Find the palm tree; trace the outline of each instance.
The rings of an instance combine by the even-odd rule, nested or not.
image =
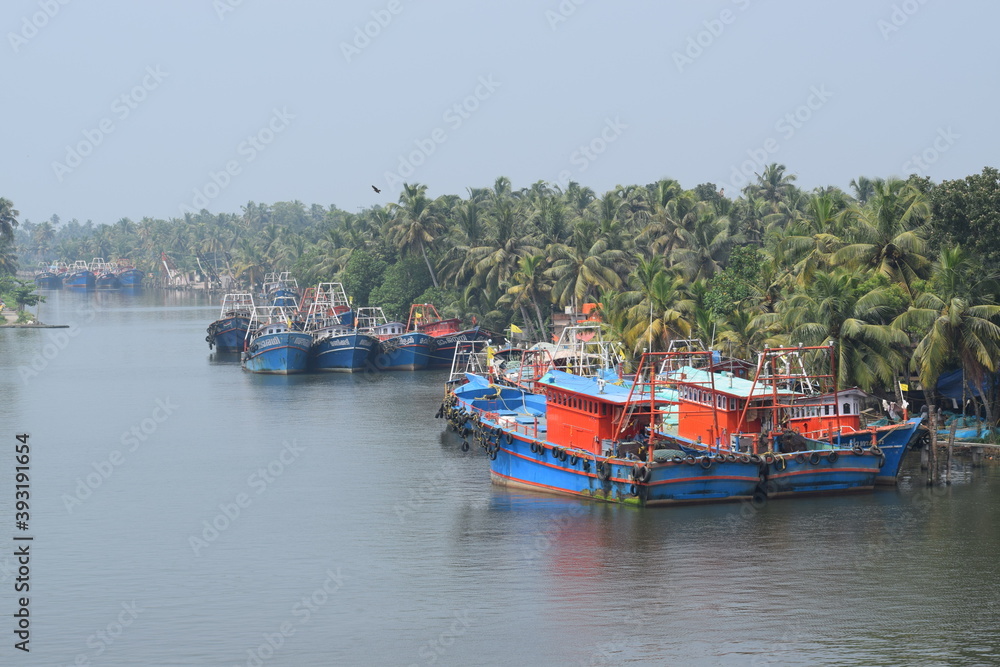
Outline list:
[[[546,340],[546,319],[540,306],[540,302],[548,302],[548,296],[552,288],[551,282],[545,274],[546,264],[546,257],[542,254],[523,256],[520,261],[520,269],[512,278],[512,283],[507,289],[506,293],[500,300],[500,304],[507,304],[522,311],[522,319],[526,324],[532,319],[526,316],[525,309],[526,305],[531,305],[533,309],[539,335],[539,340]]]
[[[986,374],[996,372],[1000,358],[1000,327],[996,322],[1000,314],[1000,305],[996,305],[995,296],[998,292],[998,276],[975,263],[961,247],[943,250],[929,289],[918,294],[910,308],[895,319],[892,325],[902,330],[916,331],[919,338],[913,353],[912,363],[926,392],[932,395],[939,376],[945,368],[957,366],[962,369],[966,387],[982,387]]]
[[[909,341],[900,330],[883,323],[890,321],[899,305],[898,294],[890,287],[876,287],[864,293],[859,276],[843,269],[829,273],[817,271],[810,286],[788,298],[776,316],[784,332],[786,344],[820,345],[832,340],[836,348],[839,386],[858,386],[866,391],[892,386],[903,365],[902,350]]]
[[[844,211],[846,244],[833,255],[834,264],[853,268],[872,269],[907,288],[908,293],[913,280],[928,277],[931,265],[925,254],[927,245],[925,241],[931,209],[928,197],[911,184],[896,178],[874,184],[874,195],[863,205],[854,205]]]
[[[609,248],[606,240],[597,236],[597,224],[590,222],[582,222],[575,228],[571,244],[555,244],[549,247],[549,255],[552,265],[547,273],[554,280],[553,289],[553,298],[560,306],[575,305],[597,290],[618,288],[622,281],[615,269],[626,265],[627,255],[622,251]]]
[[[671,340],[690,338],[692,330],[690,317],[696,305],[684,288],[685,279],[662,268],[654,268],[649,262],[640,266],[638,272],[633,272],[631,279],[634,290],[627,295],[633,301],[638,301],[628,310],[628,319],[631,325],[626,332],[624,341],[636,354],[645,348],[651,351],[665,350]]]
[[[443,225],[432,200],[426,197],[427,185],[404,183],[398,204],[390,204],[389,209],[394,215],[388,231],[389,238],[404,255],[419,251],[429,271],[434,287],[439,287],[437,278],[427,254],[426,245],[432,245],[444,229]]]
[[[15,210],[11,201],[5,198],[0,197],[0,239],[8,241],[13,241],[14,237],[14,228],[18,226],[17,216],[20,215],[19,211]]]

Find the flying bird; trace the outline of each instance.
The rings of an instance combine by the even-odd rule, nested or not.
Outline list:
[[[380,193],[381,191],[380,189],[373,185],[372,184],[372,188],[376,193]]]

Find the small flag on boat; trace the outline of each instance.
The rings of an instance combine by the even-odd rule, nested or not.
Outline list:
[[[900,382],[899,385],[901,392],[905,392],[909,390],[908,385]]]
[[[511,323],[510,328],[510,329],[512,333],[522,333],[522,330],[516,325]]]

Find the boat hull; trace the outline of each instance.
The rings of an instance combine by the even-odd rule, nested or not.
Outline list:
[[[120,273],[118,276],[122,287],[125,288],[137,289],[142,287],[143,273],[137,269],[129,269]]]
[[[120,279],[114,274],[108,273],[106,274],[102,274],[96,278],[95,285],[97,289],[120,289],[122,285]]]
[[[243,367],[250,372],[270,374],[293,374],[306,372],[312,340],[311,335],[298,332],[282,332],[260,336],[251,342],[244,354]]]
[[[209,344],[210,350],[213,346],[220,352],[237,352],[243,350],[247,331],[249,326],[249,317],[231,317],[217,320],[208,326],[206,340]]]
[[[861,454],[834,450],[824,452],[814,450],[795,454],[785,454],[765,464],[765,490],[768,497],[780,497],[806,495],[819,495],[872,490],[882,462],[882,458],[867,451]],[[830,462],[830,454],[835,451],[837,455],[835,461]]]
[[[310,369],[321,372],[341,372],[350,373],[364,370],[370,366],[370,359],[379,342],[374,337],[364,334],[342,334],[325,337],[313,343],[310,360]]]
[[[894,485],[897,481],[898,474],[906,454],[916,438],[921,421],[921,417],[914,417],[903,423],[886,427],[877,427],[875,431],[875,439],[885,458],[883,464],[876,477],[875,483],[881,485]],[[840,441],[842,447],[852,447],[856,445],[866,448],[872,446],[872,437],[870,432],[860,432],[855,434],[845,434],[841,436]]]
[[[37,275],[34,279],[36,286],[41,289],[61,289],[63,285],[62,278],[57,274],[50,272],[44,272]]]
[[[495,484],[547,493],[577,496],[600,501],[646,506],[732,502],[752,499],[761,482],[760,467],[755,463],[735,461],[717,462],[709,457],[705,463],[695,458],[649,464],[636,461],[600,457],[577,450],[565,450],[538,439],[504,430],[495,453],[491,453],[491,479]],[[646,482],[635,479],[640,467],[649,471]]]
[[[373,362],[376,368],[383,371],[406,370],[421,370],[427,368],[431,337],[427,334],[416,332],[410,332],[381,341],[375,355]]]
[[[88,271],[77,271],[66,276],[63,280],[64,288],[79,290],[91,290],[95,288],[96,278],[92,272]]]
[[[439,368],[450,368],[453,360],[458,343],[481,340],[486,341],[489,337],[477,327],[467,330],[445,335],[432,337],[428,355],[428,368],[434,369]]]

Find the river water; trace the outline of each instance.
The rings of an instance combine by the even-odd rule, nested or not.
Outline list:
[[[1000,664],[999,472],[956,463],[952,486],[929,490],[913,456],[899,487],[858,496],[774,501],[761,508],[733,505],[642,510],[509,491],[490,485],[487,460],[479,449],[464,455],[442,421],[434,418],[446,372],[273,377],[242,372],[237,359],[212,356],[203,337],[219,306],[203,296],[153,291],[137,295],[53,292],[41,307],[42,321],[72,325],[71,330],[0,330],[0,540],[0,655],[0,665],[276,665],[302,667],[341,665],[795,665]],[[14,535],[30,535],[30,654],[14,649],[15,578]],[[30,527],[26,532],[14,529],[14,446],[19,432],[30,433]]]

